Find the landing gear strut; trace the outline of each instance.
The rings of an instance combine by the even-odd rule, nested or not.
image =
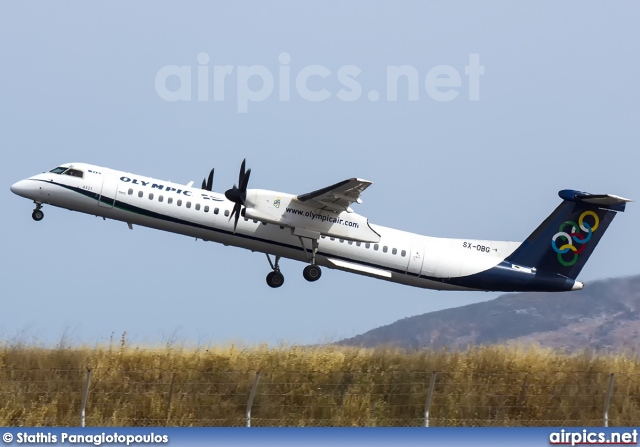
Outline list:
[[[280,272],[279,261],[281,256],[275,256],[275,263],[272,262],[269,254],[266,254],[268,260],[270,265],[273,270],[267,275],[266,280],[267,284],[272,288],[277,288],[281,286],[284,282],[284,275]]]
[[[316,265],[316,256],[318,248],[318,239],[311,239],[311,243],[312,247],[311,252],[311,257],[308,253],[303,241],[302,237],[299,236],[300,243],[304,249],[306,254],[309,259],[310,265],[306,266],[303,271],[303,276],[306,280],[310,282],[314,282],[318,280],[321,276],[322,272],[320,267]]]
[[[32,213],[32,217],[34,221],[40,221],[44,218],[44,214],[41,210],[42,206],[42,204],[38,202],[34,202],[36,206],[36,207]]]

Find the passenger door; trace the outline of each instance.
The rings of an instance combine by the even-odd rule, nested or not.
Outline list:
[[[117,192],[118,181],[117,177],[111,174],[105,173],[102,177],[102,183],[101,194],[98,203],[99,206],[107,208],[113,208]]]
[[[409,259],[407,268],[407,272],[413,274],[420,275],[424,259],[424,248],[421,244],[415,243],[411,247],[411,251],[409,255]]]

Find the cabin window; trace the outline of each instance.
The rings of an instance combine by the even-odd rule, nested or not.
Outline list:
[[[387,246],[383,246],[383,252],[386,253],[387,253],[388,249],[388,248]]]
[[[158,198],[159,203],[160,202],[163,202],[164,199],[162,195],[161,194]]]
[[[360,247],[361,246],[361,242],[356,242],[356,246]]]
[[[229,214],[229,210],[225,210],[224,212],[224,216],[227,217],[228,217],[230,213]]]
[[[59,174],[61,174],[69,168],[66,167],[57,167],[48,172]]]
[[[153,200],[154,196],[154,195],[153,193],[149,193],[149,196],[148,196],[150,200]]]
[[[394,248],[392,250],[392,255],[396,255],[397,254],[397,250],[398,249]]]
[[[178,205],[176,206],[181,206],[182,204],[182,200],[180,199],[178,199],[176,204]]]
[[[139,191],[138,193],[138,197],[141,198],[143,197],[143,191]]]
[[[128,190],[128,195],[132,195],[133,193],[133,189],[131,188],[129,189]]]
[[[244,217],[244,221],[247,222],[248,220],[248,218]]]
[[[209,206],[207,205],[205,205],[204,210],[205,213],[209,212]]]
[[[406,250],[402,250],[401,252],[401,256],[404,257],[406,256]]]
[[[261,222],[263,226],[264,224],[266,227],[267,223],[265,222]]]
[[[198,212],[200,210],[201,206],[198,202],[195,206],[195,208]]]
[[[173,202],[173,198],[171,197],[170,197],[167,199],[167,203],[170,204],[174,203]]]
[[[353,241],[350,240],[346,242],[349,244],[350,245],[354,244],[353,243]]]
[[[216,216],[219,212],[219,208],[215,207],[217,208],[214,208],[214,213]]]
[[[191,208],[191,203],[192,202],[188,201],[186,203],[186,208]]]
[[[69,169],[64,172],[64,175],[67,175],[80,178],[83,178],[83,172],[79,170],[73,169]]]
[[[344,243],[344,239],[339,239],[340,244],[341,243]]]
[[[374,244],[374,247],[373,247],[376,252],[379,248],[379,244]]]
[[[370,243],[366,243],[365,246],[365,248],[369,249],[370,247]]]
[[[333,237],[330,238],[331,241],[335,241],[335,238]]]

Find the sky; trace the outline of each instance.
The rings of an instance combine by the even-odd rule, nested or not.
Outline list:
[[[242,159],[253,170],[249,187],[303,194],[354,176],[373,181],[355,210],[373,223],[432,236],[521,241],[559,204],[558,191],[568,188],[640,199],[638,176],[640,132],[640,35],[638,2],[476,2],[472,1],[184,2],[51,2],[7,1],[0,3],[0,198],[2,205],[0,271],[2,285],[0,339],[10,343],[105,344],[123,335],[134,344],[293,344],[337,341],[410,316],[495,298],[498,293],[433,291],[418,289],[327,269],[316,284],[302,279],[303,263],[282,260],[285,286],[271,290],[264,281],[269,268],[265,255],[140,227],[46,206],[43,222],[31,220],[32,203],[9,192],[11,183],[68,162],[85,162],[176,182],[197,184],[215,167],[214,191],[223,191],[234,185]],[[587,282],[599,279],[639,274],[638,205],[633,203],[612,224],[578,279]]]

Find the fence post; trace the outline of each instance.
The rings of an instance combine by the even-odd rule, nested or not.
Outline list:
[[[608,427],[608,410],[610,405],[610,401],[612,396],[613,387],[614,383],[614,373],[611,373],[609,377],[609,382],[607,394],[605,404],[603,417],[604,421],[604,427]]]
[[[437,373],[438,372],[432,372],[429,389],[425,407],[425,427],[429,427],[429,418],[430,406],[431,404],[434,391]]]
[[[258,383],[260,376],[260,372],[257,370],[254,380],[247,405],[246,412],[246,427],[251,427],[251,411]]]
[[[524,406],[526,398],[526,387],[527,385],[528,373],[524,378],[521,389],[519,400],[519,407],[522,409]]]
[[[167,410],[166,408],[165,427],[168,422],[170,413],[170,412],[172,397],[174,388],[175,378],[176,373],[174,372],[171,379],[169,391],[168,395]]]
[[[87,376],[83,394],[82,404],[81,411],[81,427],[85,427],[86,413],[86,406],[88,398],[88,395],[92,370],[88,368],[87,372]]]

